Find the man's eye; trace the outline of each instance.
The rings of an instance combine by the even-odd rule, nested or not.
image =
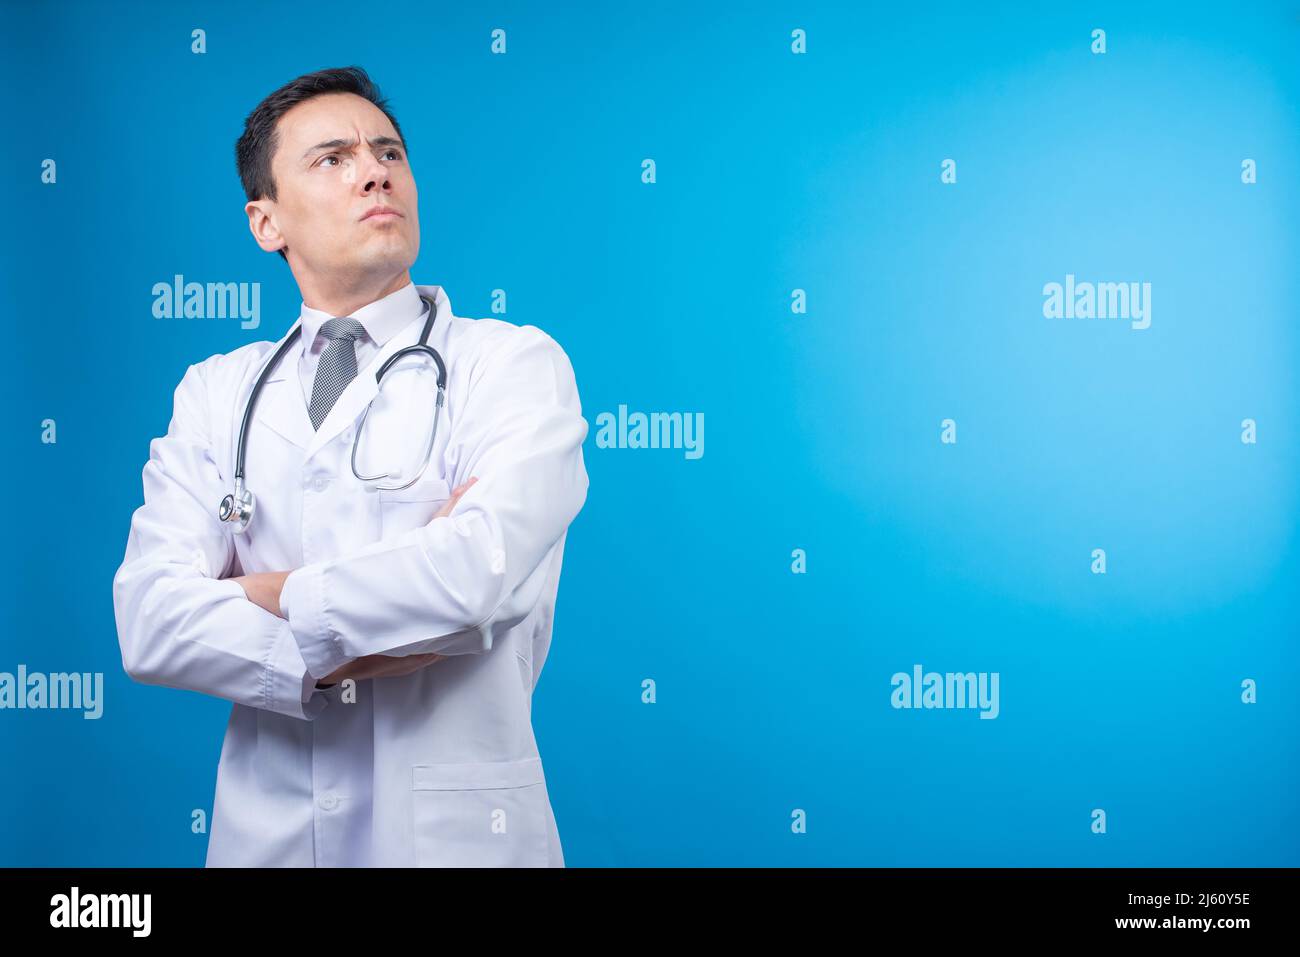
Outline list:
[[[399,151],[395,149],[389,149],[382,155],[392,155],[395,160],[401,160],[401,155]],[[339,159],[339,154],[328,154],[320,159],[320,163],[323,165],[327,159]]]

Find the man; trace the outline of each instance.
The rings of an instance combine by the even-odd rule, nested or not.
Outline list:
[[[419,249],[417,190],[401,130],[363,69],[349,68],[306,74],[271,94],[249,115],[235,151],[251,231],[261,248],[284,257],[303,296],[299,338],[249,344],[190,366],[176,389],[167,436],[153,440],[144,473],[144,503],[133,515],[124,560],[113,581],[114,606],[124,668],[137,681],[207,693],[234,702],[219,762],[207,866],[564,866],[562,851],[531,724],[531,696],[548,653],[566,530],[585,502],[588,483],[581,447],[587,433],[570,362],[556,342],[536,327],[455,317],[442,287],[413,285],[409,273]],[[256,503],[247,529],[217,512],[233,485],[244,409],[264,367],[269,369],[248,424],[244,474]],[[377,385],[375,372],[395,351],[417,343],[432,318],[428,343],[446,360],[446,401],[435,431],[431,359],[402,356]],[[424,476],[413,482],[430,435],[436,436]],[[397,478],[371,484],[358,479],[387,470]]]

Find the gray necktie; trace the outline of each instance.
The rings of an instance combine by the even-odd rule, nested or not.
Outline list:
[[[313,428],[318,430],[334,403],[357,374],[357,365],[354,341],[365,334],[364,326],[355,319],[348,317],[329,318],[320,328],[320,334],[330,341],[321,355],[315,377],[309,409],[309,413]]]

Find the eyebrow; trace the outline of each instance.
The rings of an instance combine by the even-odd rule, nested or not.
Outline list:
[[[303,155],[304,159],[316,152],[329,149],[354,148],[357,144],[357,140],[334,139],[317,144],[306,151]],[[405,149],[404,143],[397,139],[386,135],[367,139],[370,147],[398,147]]]

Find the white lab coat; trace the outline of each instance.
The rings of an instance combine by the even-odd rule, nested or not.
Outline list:
[[[571,364],[561,347],[540,329],[495,320],[454,317],[442,287],[416,286],[441,304],[429,341],[447,363],[447,393],[432,460],[419,482],[405,491],[366,491],[350,470],[353,430],[376,389],[374,371],[397,349],[418,342],[423,317],[394,334],[343,392],[317,432],[311,426],[292,350],[271,373],[259,397],[247,442],[246,480],[257,501],[249,531],[238,536],[216,514],[221,499],[232,487],[239,426],[252,384],[280,342],[257,342],[189,366],[177,389],[168,435],[153,440],[143,473],[144,503],[133,516],[124,560],[113,581],[114,608],[124,668],[136,681],[201,692],[234,702],[219,761],[207,866],[564,866],[561,845],[530,720],[531,697],[547,655],[567,528],[585,502],[588,483],[581,447],[587,433]],[[403,462],[407,481],[428,439],[434,376],[431,360],[404,359],[389,371],[369,416],[357,466],[362,475]],[[357,681],[355,704],[342,698],[346,685],[316,691],[314,681],[360,655],[428,653],[450,656],[408,676]],[[251,602],[231,576],[288,569],[280,618]],[[432,519],[454,486],[477,477],[450,517]]]

